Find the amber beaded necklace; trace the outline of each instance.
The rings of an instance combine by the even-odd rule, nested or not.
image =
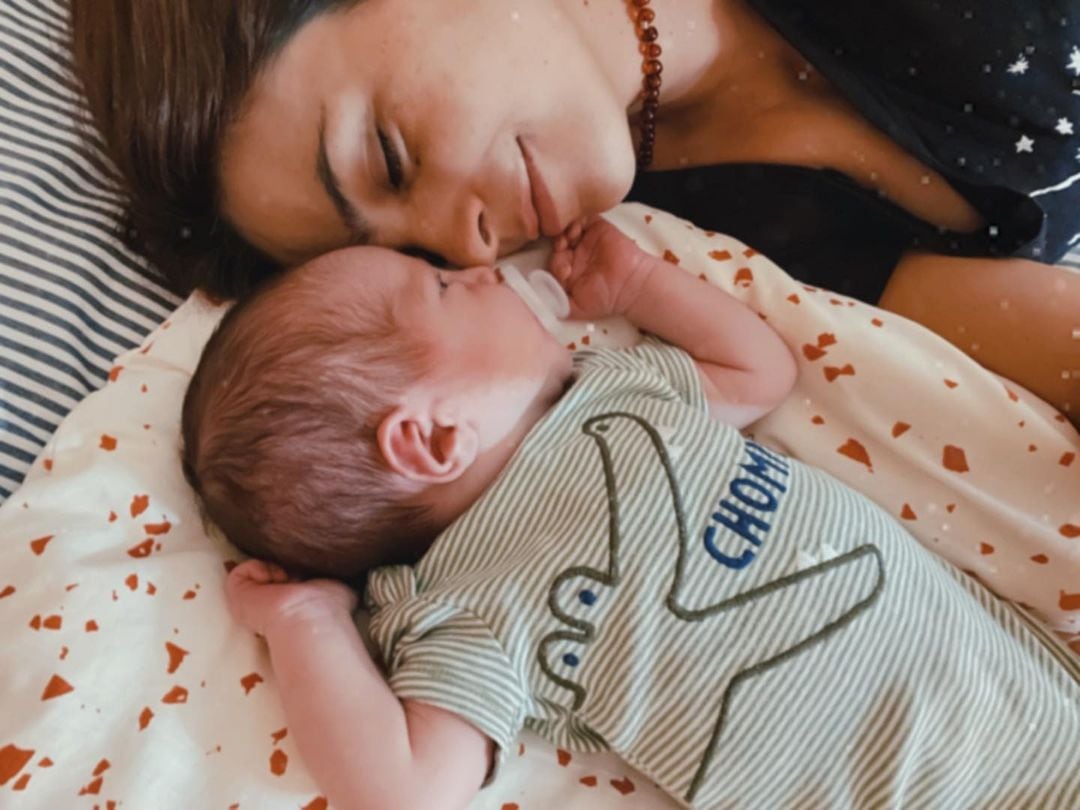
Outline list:
[[[655,19],[655,11],[649,7],[651,0],[627,0],[629,13],[634,25],[639,44],[639,50],[643,59],[641,69],[643,74],[641,95],[642,105],[638,118],[639,133],[640,137],[637,152],[637,164],[639,169],[646,169],[652,163],[656,121],[660,94],[662,66],[660,59],[663,50],[656,41],[658,37],[658,30],[652,24]]]

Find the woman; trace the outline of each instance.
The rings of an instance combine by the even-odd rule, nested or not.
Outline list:
[[[542,235],[554,235],[578,216],[605,210],[629,195],[734,235],[768,254],[798,278],[873,302],[920,321],[992,369],[1025,385],[1076,419],[1080,406],[1080,345],[1074,337],[1080,305],[1080,277],[1053,266],[1080,234],[1080,15],[1069,16],[1066,0],[972,9],[957,0],[888,0],[872,4],[825,0],[536,0],[293,0],[289,2],[181,0],[166,4],[89,0],[72,5],[77,70],[131,203],[127,240],[151,259],[174,287],[239,295],[264,273],[346,243],[371,242],[432,254],[459,267],[493,260]]]

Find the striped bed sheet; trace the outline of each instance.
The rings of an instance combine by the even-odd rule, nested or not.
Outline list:
[[[121,202],[108,183],[104,159],[94,146],[90,118],[70,80],[70,59],[65,47],[67,4],[59,0],[4,0],[0,7],[0,504],[18,487],[26,472],[61,420],[82,398],[105,382],[114,357],[135,346],[181,302],[148,277],[143,260],[125,249],[112,235]],[[1064,262],[1080,270],[1080,245]]]
[[[110,187],[101,153],[86,144],[92,121],[70,81],[70,57],[66,51],[67,3],[50,0],[4,0],[0,7],[0,503],[18,487],[25,473],[61,420],[82,399],[105,382],[114,357],[136,345],[180,303],[178,299],[147,278],[143,260],[124,249],[112,234],[121,203]]]

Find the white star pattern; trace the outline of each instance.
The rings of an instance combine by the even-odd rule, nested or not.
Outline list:
[[[1076,76],[1080,76],[1080,47],[1074,46],[1070,53],[1069,62],[1065,68],[1075,71]]]
[[[1022,55],[1020,55],[1015,62],[1008,66],[1007,71],[1009,74],[1016,75],[1022,75],[1026,73],[1029,66],[1028,60]]]
[[[1022,135],[1015,145],[1017,153],[1033,153],[1034,140],[1026,135]]]
[[[1059,118],[1055,129],[1059,134],[1066,135],[1070,135],[1074,134],[1074,130],[1072,122],[1066,118]]]

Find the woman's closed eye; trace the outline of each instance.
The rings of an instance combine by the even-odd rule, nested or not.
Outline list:
[[[400,191],[404,183],[404,174],[402,160],[397,148],[381,128],[376,128],[376,133],[384,159],[388,180],[392,190]]]

